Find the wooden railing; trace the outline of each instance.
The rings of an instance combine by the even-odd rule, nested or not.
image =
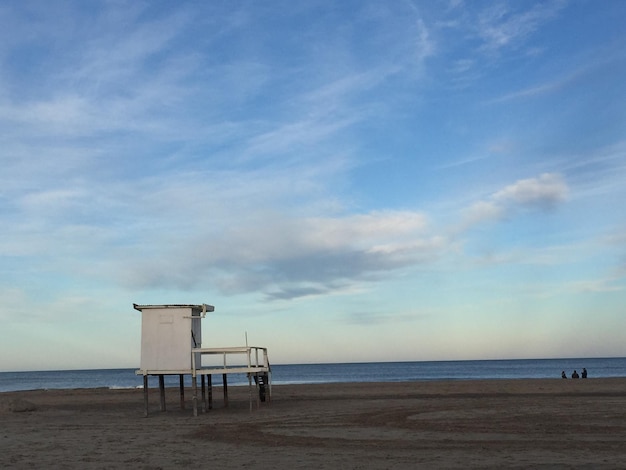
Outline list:
[[[246,373],[269,372],[270,370],[267,348],[250,346],[244,346],[240,347],[210,348],[196,348],[192,349],[192,376],[201,375],[223,373]],[[218,359],[221,355],[221,361],[207,365],[202,365],[202,356],[212,356]],[[228,360],[235,358],[235,363]]]
[[[201,377],[203,410],[207,408],[207,399],[205,392],[204,380],[206,375],[209,390],[208,407],[212,407],[211,378],[214,374],[222,374],[224,399],[225,407],[228,403],[227,374],[238,373],[245,373],[248,377],[250,392],[250,412],[253,407],[253,396],[252,392],[253,382],[258,392],[256,401],[258,407],[262,394],[264,402],[266,390],[271,401],[271,370],[268,359],[267,348],[247,346],[241,347],[211,348],[192,348],[192,369],[193,407],[194,416],[198,416],[198,396],[197,377]],[[218,359],[219,364],[202,365],[202,356],[212,356]],[[228,358],[238,357],[241,359],[235,363],[229,363]],[[241,356],[246,356],[242,360]]]

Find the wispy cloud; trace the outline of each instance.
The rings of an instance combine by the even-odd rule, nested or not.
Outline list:
[[[626,291],[626,286],[623,285],[623,282],[618,283],[619,280],[612,278],[607,278],[603,279],[599,279],[579,281],[573,282],[568,284],[568,290],[577,293],[592,293],[615,292]]]
[[[476,29],[477,33],[483,40],[483,48],[487,51],[496,51],[506,47],[517,47],[530,35],[547,22],[555,17],[566,5],[565,0],[533,4],[529,9],[523,9],[524,4],[515,4],[508,2],[499,2],[492,4],[479,14]]]
[[[402,324],[414,322],[429,316],[427,313],[398,313],[390,314],[387,312],[357,312],[346,315],[345,322],[351,325],[357,325],[366,326],[375,325]]]
[[[541,55],[544,51],[534,43],[535,34],[542,30],[552,21],[557,19],[559,15],[567,6],[567,2],[563,0],[550,2],[490,2],[479,6],[473,3],[458,2],[446,11],[447,21],[440,21],[436,27],[444,39],[461,37],[467,44],[476,44],[473,48],[466,48],[460,55],[455,43],[447,44],[443,51],[448,61],[447,71],[450,76],[450,83],[455,88],[467,88],[485,76],[486,70],[499,67],[505,57],[509,60],[512,54],[526,58]],[[543,86],[539,85],[532,90],[528,89],[526,93],[539,93],[544,92]],[[453,31],[454,35],[446,34]]]

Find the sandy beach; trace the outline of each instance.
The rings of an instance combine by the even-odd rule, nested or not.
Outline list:
[[[108,468],[161,469],[195,467],[269,469],[531,468],[623,468],[626,461],[626,378],[565,380],[557,379],[294,385],[274,385],[272,400],[249,412],[248,387],[229,387],[229,407],[224,408],[220,387],[214,387],[214,408],[193,418],[190,389],[186,392],[186,409],[181,411],[178,389],[167,389],[167,412],[160,412],[158,389],[150,389],[150,416],[144,417],[143,390],[90,389],[11,392],[0,394],[0,468]]]

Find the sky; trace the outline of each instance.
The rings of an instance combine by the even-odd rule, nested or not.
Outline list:
[[[252,345],[267,347],[271,363],[302,363],[626,356],[626,63],[626,1],[612,0],[499,1],[495,0],[301,1],[0,1],[0,371],[139,367],[142,317],[132,304],[212,304],[216,309],[203,320],[203,347]]]

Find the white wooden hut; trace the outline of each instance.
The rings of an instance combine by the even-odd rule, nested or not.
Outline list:
[[[271,398],[271,371],[266,348],[248,346],[220,348],[202,348],[201,321],[208,312],[214,312],[214,307],[206,304],[192,305],[143,305],[133,304],[134,308],[142,313],[140,369],[135,372],[143,377],[145,415],[148,416],[148,376],[158,376],[161,402],[161,410],[165,411],[164,375],[179,375],[181,409],[185,407],[184,390],[184,375],[190,375],[192,380],[193,396],[193,412],[197,417],[198,409],[197,377],[201,377],[202,411],[212,408],[212,375],[222,374],[224,402],[228,406],[227,383],[227,375],[235,373],[247,374],[250,388],[250,408],[252,409],[252,387],[253,379],[257,394],[257,405],[267,397]],[[217,363],[213,361],[208,365],[203,366],[202,357],[207,355],[219,359]],[[205,384],[205,377],[208,385],[208,402]]]
[[[177,374],[181,371],[192,372],[192,349],[201,348],[202,342],[201,319],[205,317],[206,313],[215,311],[212,305],[140,305],[134,304],[134,308],[142,312],[141,347],[141,353],[140,372],[145,375],[157,372],[164,374],[169,372]]]

